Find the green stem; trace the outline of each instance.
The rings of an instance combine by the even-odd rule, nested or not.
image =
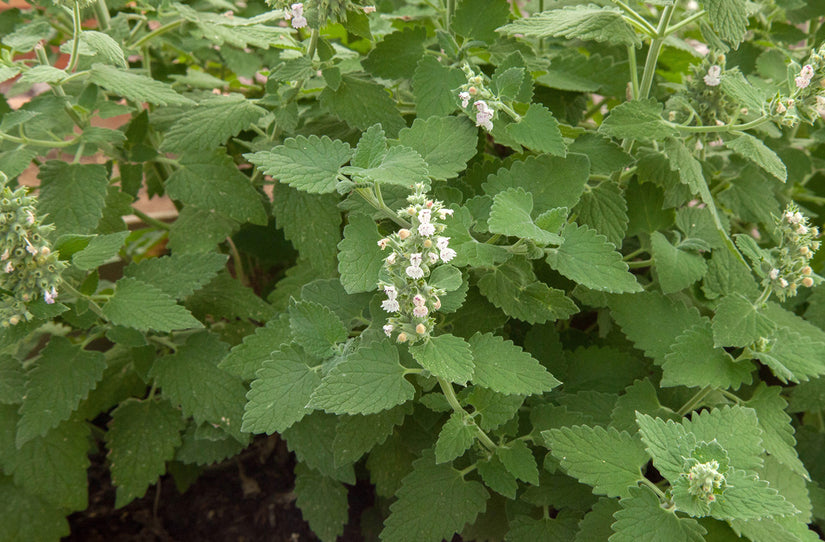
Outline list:
[[[173,30],[186,23],[187,19],[179,19],[158,27],[158,28],[147,34],[126,48],[132,49],[136,49],[140,48],[154,38]]]
[[[659,488],[651,481],[646,478],[642,478],[638,481],[650,488],[659,498],[661,502],[669,502],[664,492]]]
[[[649,22],[629,6],[620,0],[613,0],[615,4],[628,14],[632,20],[639,24],[635,25],[650,36],[653,37],[657,36],[657,29],[652,26]]]
[[[241,284],[244,286],[250,286],[245,275],[242,260],[238,250],[231,237],[227,236],[226,241],[230,248],[230,251],[232,255],[236,276]]]
[[[651,42],[646,59],[644,70],[640,87],[640,99],[646,99],[649,95],[652,85],[654,75],[658,60],[666,35],[666,30],[675,10],[675,6],[671,4],[665,7],[660,18],[658,26],[655,32],[655,37]]]
[[[150,216],[136,208],[132,206],[132,213],[139,218],[148,225],[151,225],[161,230],[170,231],[170,225],[165,223]]]
[[[360,186],[362,187],[356,187],[355,191],[371,205],[404,229],[411,227],[411,224],[405,220],[401,219],[398,215],[381,200],[376,195],[370,187]],[[350,180],[343,176],[342,176],[344,180]]]
[[[72,47],[69,61],[67,71],[71,73],[75,70],[77,63],[79,59],[78,55],[79,41],[80,35],[82,31],[81,24],[82,26],[79,0],[75,0],[73,4],[72,14],[73,28],[73,36]]]
[[[726,397],[730,399],[735,403],[740,405],[745,402],[740,398],[734,394],[726,390],[724,390],[720,389],[719,391]]]
[[[1,132],[0,133],[0,140],[4,140],[24,145],[52,148],[62,148],[71,146],[77,143],[80,139],[80,137],[65,141],[55,140],[47,140],[33,139],[26,137],[17,137]]]
[[[685,415],[695,409],[701,402],[713,389],[709,384],[700,390],[677,411],[677,415],[681,417]]]
[[[446,0],[445,31],[450,32],[453,15],[455,11],[455,0]]]
[[[55,83],[50,85],[56,96],[63,98],[64,109],[75,125],[82,129],[85,129],[85,123],[78,114],[72,107],[65,92],[60,84]],[[41,44],[38,44],[34,50],[39,63],[46,66],[51,66],[44,48]]]
[[[624,261],[628,261],[641,254],[646,252],[648,251],[644,248],[640,248],[624,256],[623,259]]]
[[[652,258],[644,260],[637,261],[633,261],[627,262],[627,266],[631,269],[635,269],[649,267],[655,262]]]
[[[166,347],[175,352],[177,351],[178,345],[174,343],[168,339],[164,337],[154,336],[150,335],[146,337],[152,341],[156,343]]]
[[[629,66],[631,81],[632,96],[634,100],[639,99],[639,95],[640,87],[639,89],[638,70],[635,49],[632,45],[628,45],[627,47]]]
[[[310,41],[309,46],[307,52],[307,56],[310,61],[314,58],[320,33],[318,29],[313,28],[311,32]]]
[[[59,288],[65,290],[74,295],[79,299],[85,299],[89,302],[90,306],[89,308],[98,316],[102,319],[107,322],[109,321],[107,317],[104,314],[100,306],[88,296],[84,295],[68,283],[64,281],[60,284]]]
[[[666,35],[670,35],[690,24],[694,22],[704,16],[707,12],[705,10],[701,10],[696,13],[669,27],[666,32]]]
[[[467,418],[471,418],[469,414],[461,405],[450,382],[438,376],[438,382],[448,402],[455,412]],[[479,440],[488,450],[492,452],[496,450],[497,446],[483,430],[473,421],[473,424],[477,431],[477,437]]]
[[[111,26],[110,21],[111,21],[109,11],[107,6],[105,0],[97,0],[95,5],[95,9],[96,17],[98,21],[98,27],[100,31],[104,32],[108,30]]]
[[[684,133],[703,133],[724,132],[743,131],[755,128],[771,120],[770,116],[764,115],[746,123],[717,126],[686,126],[668,122],[670,121],[664,121],[672,127]]]
[[[754,303],[754,307],[758,309],[760,307],[766,303],[770,297],[772,292],[772,288],[770,284],[764,288],[760,296]]]

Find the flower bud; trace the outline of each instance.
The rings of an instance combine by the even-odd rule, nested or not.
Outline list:
[[[814,283],[813,279],[811,277],[807,276],[802,279],[802,285],[806,287],[812,287]]]
[[[812,271],[812,269],[810,266],[806,266],[802,268],[801,273],[804,275],[811,275]]]
[[[408,238],[411,234],[410,230],[404,229],[402,229],[398,231],[398,235],[401,240],[404,240]]]
[[[427,330],[426,326],[424,324],[420,323],[416,326],[416,332],[420,335],[426,334]]]
[[[398,335],[397,340],[398,343],[403,343],[407,341],[407,337],[406,333],[402,332]]]
[[[423,246],[426,248],[431,248],[433,244],[431,240],[432,239],[425,239],[424,243],[423,241]]]

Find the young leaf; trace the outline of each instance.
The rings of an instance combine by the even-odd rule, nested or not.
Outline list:
[[[535,224],[531,216],[533,208],[533,196],[520,188],[511,188],[495,195],[488,222],[488,227],[492,233],[499,233],[533,240],[541,244],[560,244],[562,240],[559,235],[542,229]]]
[[[697,441],[710,442],[715,439],[727,452],[732,466],[744,469],[755,469],[762,465],[762,454],[765,449],[762,445],[761,431],[758,426],[756,413],[753,409],[736,406],[724,406],[724,407],[692,414],[691,419],[683,419],[682,424],[687,431],[695,435]]]
[[[507,131],[518,143],[536,152],[562,156],[566,156],[566,148],[560,131],[558,122],[549,110],[544,106],[536,104],[531,104],[526,114],[517,122],[507,125]]]
[[[776,377],[782,381],[804,382],[812,378],[825,374],[825,344],[808,336],[797,333],[786,327],[782,327],[774,334],[769,351],[755,353],[756,357],[763,363],[769,367]]]
[[[475,369],[472,380],[476,384],[500,393],[510,395],[527,395],[544,393],[561,384],[540,364],[526,352],[511,342],[490,333],[477,333],[468,340],[472,350]]]
[[[91,70],[89,81],[107,90],[112,93],[120,95],[129,100],[140,103],[146,102],[157,105],[189,105],[194,104],[191,100],[179,94],[169,85],[145,76],[103,64],[94,64]]]
[[[589,288],[613,293],[638,292],[643,290],[634,277],[628,271],[628,266],[622,259],[622,255],[616,251],[614,246],[594,230],[570,222],[562,232],[563,242],[558,248],[548,250],[547,261],[549,265],[565,276]]]
[[[582,482],[592,486],[594,493],[606,495],[610,497],[620,496],[625,497],[629,496],[629,488],[635,486],[642,477],[640,469],[649,460],[641,443],[625,432],[620,432],[613,428],[605,429],[601,427],[573,426],[541,432],[551,452],[559,461],[567,473]]]
[[[493,196],[510,188],[522,188],[532,195],[536,211],[540,213],[550,209],[564,207],[571,208],[576,205],[585,189],[589,174],[589,159],[584,155],[571,153],[564,157],[546,155],[532,156],[523,161],[517,161],[511,167],[499,169],[495,174],[488,177],[483,189],[488,195]]]
[[[246,380],[251,380],[255,378],[256,373],[271,356],[273,352],[292,341],[292,336],[287,313],[271,320],[263,327],[256,328],[254,333],[250,333],[243,338],[243,342],[233,347],[229,354],[219,363],[218,368]]]
[[[505,445],[499,446],[496,450],[496,455],[510,474],[527,483],[537,486],[539,485],[539,474],[536,461],[530,448],[522,440],[514,440]]]
[[[27,376],[24,396],[20,411],[16,441],[18,447],[36,437],[43,436],[62,421],[67,420],[80,403],[97,384],[103,376],[106,364],[102,353],[84,350],[79,346],[71,344],[67,338],[53,335],[47,346],[43,349],[37,362],[29,372]]]
[[[334,542],[343,532],[349,516],[349,510],[347,498],[347,490],[340,482],[328,477],[308,468],[302,463],[298,463],[295,468],[295,486],[294,491],[297,496],[296,504],[312,530],[322,542]]]
[[[479,461],[477,465],[478,471],[485,485],[494,491],[510,499],[515,499],[518,488],[518,483],[516,477],[508,471],[496,454],[487,461]]]
[[[151,284],[175,299],[181,299],[190,295],[213,279],[218,272],[225,267],[227,255],[210,252],[188,254],[175,253],[170,256],[159,258],[149,258],[131,264],[124,269],[124,276],[131,277],[145,283]]]
[[[373,81],[359,79],[349,75],[344,75],[338,88],[334,91],[328,87],[323,90],[319,98],[322,106],[351,126],[360,130],[364,130],[379,122],[390,137],[395,137],[406,124],[394,101],[384,87]]]
[[[425,28],[419,26],[410,27],[387,34],[362,61],[362,65],[366,71],[380,78],[393,79],[408,78],[412,76],[418,61],[424,54],[423,44],[427,36]]]
[[[662,507],[658,498],[650,489],[638,487],[628,489],[629,496],[618,501],[622,508],[613,515],[617,519],[613,525],[614,535],[610,537],[610,542],[668,541],[673,542],[704,542],[704,535],[707,531],[693,518],[682,518]]]
[[[607,175],[629,166],[634,162],[634,158],[623,150],[621,146],[607,138],[596,133],[585,133],[577,137],[569,147],[569,152],[584,154],[589,157],[592,174]],[[618,187],[615,183],[602,182],[598,187],[609,186]],[[555,57],[553,63],[554,67],[556,63]]]
[[[790,516],[798,513],[797,509],[774,489],[769,486],[768,482],[761,480],[755,475],[739,469],[731,468],[726,473],[726,482],[728,486],[724,491],[723,495],[714,502],[711,507],[711,515],[717,519],[728,520],[736,519],[743,520],[765,518],[777,516]]]
[[[743,384],[750,384],[755,366],[752,361],[735,361],[725,350],[714,346],[712,330],[706,319],[703,323],[692,327],[679,336],[673,344],[662,366],[663,374],[660,386],[665,387],[677,386],[696,387],[710,386],[720,389],[737,389]]]
[[[413,149],[418,152],[427,164],[429,176],[435,179],[449,179],[458,176],[466,167],[467,162],[476,154],[476,148],[478,139],[477,130],[467,119],[459,117],[431,117],[426,120],[418,118],[414,121],[411,127],[403,129],[399,132],[398,139],[400,144]]]
[[[458,107],[457,96],[453,91],[466,82],[466,77],[459,69],[445,66],[431,55],[424,55],[418,62],[415,72],[412,78],[412,88],[416,106],[417,121],[421,119],[427,119],[432,116],[439,116],[451,114]],[[432,164],[431,170],[435,169]]]
[[[102,308],[103,313],[111,323],[144,331],[153,330],[161,332],[166,332],[178,329],[200,328],[204,325],[192,316],[189,311],[179,305],[170,297],[154,286],[129,277],[119,279],[115,286],[115,292]]]
[[[415,360],[434,375],[455,383],[463,385],[473,377],[474,365],[470,346],[464,339],[448,334],[432,337],[420,344],[410,347],[410,352]]]
[[[246,432],[271,434],[275,432],[283,432],[311,411],[307,406],[312,393],[321,382],[321,376],[307,364],[314,361],[312,357],[307,355],[298,345],[282,345],[263,364],[247,395],[248,401],[245,406],[242,431]]]
[[[467,480],[448,463],[436,465],[434,454],[428,451],[419,459],[413,463],[413,470],[403,479],[401,487],[396,494],[398,498],[390,507],[390,515],[385,522],[380,537],[383,542],[439,542],[462,529],[466,523],[473,523],[479,513],[484,512],[489,494],[479,482]]]
[[[455,459],[462,456],[473,444],[477,435],[477,430],[474,423],[464,415],[454,412],[440,430],[435,447],[435,460],[436,464],[440,464],[453,461]]]
[[[771,321],[755,306],[747,299],[737,293],[723,298],[717,307],[713,320],[714,346],[743,347],[750,345],[762,337],[769,337],[774,327]]]
[[[492,44],[497,38],[496,29],[507,22],[510,8],[504,0],[460,0],[452,21],[452,30],[458,34],[469,39],[482,41]]]
[[[412,399],[415,394],[415,388],[405,378],[405,368],[399,363],[398,352],[395,346],[385,341],[381,341],[368,346],[359,348],[333,367],[312,394],[308,406],[337,414],[371,414],[389,409]]]
[[[572,212],[578,216],[577,220],[580,224],[588,226],[607,238],[607,240],[618,248],[621,248],[629,220],[627,204],[621,188],[616,183],[603,182],[596,187],[584,193]]]
[[[637,46],[641,43],[633,27],[625,21],[620,10],[591,4],[589,5],[569,6],[536,14],[528,18],[519,19],[499,29],[503,33],[510,35],[517,34],[536,38],[559,37],[605,42],[615,45],[630,45]]]
[[[358,180],[364,180],[382,184],[403,186],[407,187],[418,182],[425,183],[429,182],[427,165],[419,153],[408,147],[398,145],[390,148],[381,154],[372,161],[367,169],[351,166],[342,168],[341,172]]]
[[[283,145],[274,148],[270,151],[261,151],[245,155],[246,158],[265,174],[271,175],[277,180],[299,190],[311,193],[334,193],[340,168],[352,158],[353,152],[347,143],[336,140],[332,140],[325,136],[321,138],[313,135],[308,138],[301,136],[285,140]]]
[[[375,290],[379,273],[383,265],[384,256],[383,252],[377,244],[381,236],[373,219],[363,214],[349,215],[349,222],[344,229],[344,238],[338,245],[338,270],[341,276],[341,283],[347,293],[369,292]]]
[[[264,115],[267,111],[239,94],[231,94],[227,96],[211,96],[203,100],[193,109],[185,111],[180,118],[166,133],[160,148],[163,151],[179,153],[191,153],[208,151],[226,142],[229,138],[237,135]]]
[[[72,255],[72,263],[81,270],[89,270],[98,267],[117,255],[125,240],[129,233],[129,231],[121,232],[104,235],[99,235],[92,237],[86,247]]]
[[[186,424],[180,412],[166,401],[150,400],[142,401],[132,398],[121,403],[112,413],[112,418],[106,437],[112,481],[117,489],[115,507],[119,508],[144,495],[148,487],[166,472],[166,462],[172,460],[175,454],[175,450],[181,443],[180,433]]]
[[[684,470],[685,464],[685,458],[691,457],[691,454],[697,443],[696,436],[688,432],[683,425],[670,420],[666,421],[636,412],[636,422],[639,428],[639,433],[648,453],[653,460],[653,464],[662,475],[673,483],[680,478]]]
[[[753,162],[765,171],[781,181],[785,182],[787,178],[787,169],[785,165],[772,149],[768,147],[760,140],[749,134],[741,132],[733,132],[737,137],[725,141],[726,146],[738,154]]]
[[[672,245],[664,235],[659,232],[652,232],[651,237],[652,252],[656,267],[658,279],[663,293],[668,294],[674,293],[686,288],[703,277],[707,272],[707,265],[701,255],[684,251]]]
[[[106,168],[102,165],[67,163],[51,159],[39,168],[40,187],[38,212],[49,216],[48,221],[53,223],[61,234],[75,233],[80,234],[92,233],[103,215],[108,179]]]
[[[675,129],[665,122],[661,116],[664,106],[652,98],[645,100],[636,100],[625,102],[611,110],[610,114],[599,127],[599,131],[609,136],[621,139],[633,139],[645,142],[664,139],[668,137],[678,135]]]
[[[347,330],[337,316],[329,309],[317,303],[309,302],[293,302],[288,309],[291,329],[296,341],[310,354],[321,359],[326,359],[334,353],[334,347],[347,339]]]

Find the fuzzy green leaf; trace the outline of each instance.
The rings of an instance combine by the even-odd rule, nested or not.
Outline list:
[[[248,402],[245,406],[242,431],[246,432],[271,434],[275,432],[283,432],[311,411],[307,406],[312,393],[321,382],[321,376],[309,366],[308,362],[314,363],[314,359],[306,354],[298,345],[281,345],[263,364],[247,395]]]
[[[226,357],[218,364],[220,368],[245,380],[251,380],[255,378],[256,373],[263,365],[264,361],[268,360],[274,352],[292,341],[291,329],[289,323],[288,315],[283,313],[277,317],[269,321],[266,325],[245,336],[242,343],[235,346]]]
[[[539,473],[536,461],[530,448],[522,440],[513,440],[504,446],[500,446],[496,449],[495,453],[509,473],[518,479],[536,486],[539,486]]]
[[[635,100],[623,103],[611,110],[610,114],[600,126],[599,131],[609,136],[621,139],[634,139],[645,142],[664,139],[668,137],[678,135],[675,129],[666,123],[662,117],[663,105],[653,98],[645,100]]]
[[[755,475],[739,469],[732,468],[725,474],[727,487],[722,494],[711,506],[711,515],[717,519],[728,520],[736,519],[741,520],[755,519],[779,516],[788,516],[798,513],[797,509],[774,489],[770,487],[767,481],[761,480]]]
[[[117,489],[115,508],[119,508],[144,495],[148,487],[166,472],[166,462],[172,460],[176,449],[181,443],[180,433],[186,425],[181,413],[166,401],[148,400],[142,401],[132,398],[121,403],[112,413],[112,418],[106,437],[112,481]]]
[[[629,497],[618,501],[622,508],[613,515],[617,519],[613,525],[614,534],[609,538],[609,542],[658,542],[662,541],[675,542],[704,542],[705,529],[693,518],[682,518],[660,506],[660,502],[656,495],[649,489],[641,487],[629,488]]]
[[[604,182],[581,195],[581,199],[572,212],[578,216],[577,220],[580,224],[588,226],[606,237],[608,241],[618,248],[622,245],[629,221],[627,204],[621,189],[617,184]]]
[[[286,441],[289,450],[294,452],[298,461],[330,478],[352,485],[356,483],[354,470],[352,464],[336,465],[333,447],[339,417],[318,411],[314,411],[284,431],[280,434]]]
[[[453,91],[466,82],[466,76],[457,68],[451,68],[440,63],[434,56],[424,55],[418,62],[412,81],[412,88],[416,106],[417,120],[435,116],[448,115],[457,109],[457,95]],[[431,169],[435,168],[431,164]]]
[[[754,469],[762,466],[762,454],[764,450],[762,443],[761,430],[758,426],[757,414],[753,409],[736,406],[725,406],[708,411],[695,412],[690,419],[684,419],[682,424],[687,431],[695,435],[697,441],[710,442],[715,439],[727,452],[732,466],[745,469]]]
[[[432,452],[426,452],[422,457],[413,463],[413,470],[403,479],[401,487],[396,494],[398,499],[390,506],[390,515],[385,521],[383,530],[380,535],[382,542],[440,542],[445,538],[449,539],[455,533],[461,530],[465,524],[474,522],[478,514],[484,512],[489,495],[480,482],[467,480],[448,463],[437,465]]]
[[[213,279],[220,270],[224,268],[228,257],[226,255],[210,252],[183,254],[176,253],[166,257],[145,259],[131,264],[124,269],[124,276],[131,277],[145,283],[151,284],[175,299],[181,299],[190,295]]]
[[[405,368],[399,364],[398,352],[395,346],[385,341],[381,341],[370,346],[359,348],[333,367],[312,394],[308,406],[337,414],[371,414],[386,410],[410,400],[415,394],[415,388],[404,378]]]
[[[719,35],[723,39],[731,43],[736,48],[743,39],[746,31],[748,21],[747,16],[749,10],[745,0],[703,0],[701,3],[708,12],[708,20],[713,28]]]
[[[497,456],[493,455],[488,461],[479,461],[477,464],[478,471],[485,485],[494,491],[510,499],[515,499],[518,488],[518,483],[516,477],[510,473]]]
[[[532,195],[536,212],[542,213],[550,209],[564,207],[571,208],[576,205],[585,189],[589,174],[589,159],[584,155],[571,153],[564,157],[546,155],[532,156],[523,161],[518,161],[508,168],[501,168],[495,174],[488,177],[483,189],[488,195],[493,196],[509,188],[522,188]]]
[[[788,403],[781,396],[782,388],[777,386],[768,387],[763,381],[758,386],[749,400],[744,405],[755,410],[757,415],[758,425],[762,431],[763,447],[773,458],[807,480],[810,479],[808,472],[798,456],[795,446],[794,429],[791,418],[785,411]]]
[[[733,132],[738,136],[725,141],[726,146],[738,154],[753,162],[765,171],[781,181],[785,182],[787,178],[787,169],[785,165],[775,152],[768,147],[760,140],[750,134]]]
[[[756,357],[763,363],[769,367],[776,377],[783,381],[802,382],[825,374],[825,343],[814,339],[807,335],[800,334],[786,327],[782,327],[774,334],[769,351],[755,353]]]
[[[563,275],[590,289],[614,293],[635,292],[643,291],[633,275],[629,273],[627,264],[622,260],[622,256],[606,238],[590,228],[569,223],[562,232],[563,242],[557,249],[551,249],[547,254],[547,263]]]
[[[347,498],[347,489],[342,483],[306,467],[303,463],[298,463],[295,469],[295,486],[294,491],[297,496],[296,504],[301,511],[302,516],[309,524],[312,530],[322,542],[334,542],[343,532],[349,516],[349,508]]]
[[[519,122],[507,125],[507,131],[518,143],[536,152],[562,156],[566,156],[566,148],[559,128],[559,124],[548,108],[538,104],[531,104],[527,112]]]
[[[427,165],[419,153],[411,148],[399,145],[389,148],[374,158],[366,169],[353,166],[341,168],[342,173],[352,176],[356,180],[364,180],[382,184],[408,187],[412,184],[419,182],[425,183],[429,182]]]
[[[512,342],[490,333],[477,333],[468,340],[472,350],[475,369],[472,379],[473,383],[507,395],[523,395],[540,394],[562,384],[530,355]]]
[[[601,427],[574,426],[545,431],[541,433],[551,452],[559,461],[567,473],[583,483],[593,486],[594,493],[606,495],[612,497],[618,496],[627,497],[631,486],[635,486],[642,476],[640,468],[649,460],[641,443],[625,432],[620,432],[613,428],[605,429]]]
[[[106,365],[103,355],[99,352],[87,351],[78,346],[71,344],[68,339],[58,336],[53,336],[33,367],[27,374],[25,393],[21,407],[16,442],[18,447],[36,437],[43,436],[62,421],[67,420],[80,403],[102,378]]]
[[[620,10],[592,4],[588,5],[569,6],[536,14],[528,18],[519,19],[498,30],[509,35],[516,34],[537,38],[560,37],[605,42],[616,45],[639,45],[640,41],[633,27],[625,21]]]
[[[341,416],[336,428],[336,434],[333,446],[336,466],[340,466],[353,463],[359,460],[363,455],[384,442],[393,434],[395,427],[401,425],[410,410],[411,404],[402,405],[370,415]]]
[[[338,270],[341,276],[341,283],[347,293],[368,292],[373,291],[376,287],[379,273],[383,266],[384,260],[384,253],[377,244],[381,236],[373,219],[368,216],[361,214],[349,215],[349,222],[344,229],[344,238],[338,245]]]
[[[146,102],[157,105],[189,105],[194,104],[191,100],[179,94],[169,85],[145,76],[103,64],[94,64],[91,70],[89,81],[114,94],[120,95],[129,100],[140,103]]]
[[[345,74],[338,88],[334,91],[328,87],[324,89],[319,98],[322,105],[329,111],[354,128],[364,130],[379,122],[390,137],[395,137],[406,124],[389,93],[383,86],[372,81],[359,79]]]
[[[707,273],[708,267],[701,255],[684,251],[672,245],[664,235],[659,232],[652,232],[651,237],[652,252],[656,267],[657,274],[662,291],[666,294],[674,293],[684,289],[699,280]]]
[[[717,307],[713,320],[714,346],[741,347],[748,346],[763,337],[770,337],[773,329],[773,324],[760,310],[747,299],[737,293],[723,298]]]
[[[409,27],[386,35],[362,61],[362,65],[367,72],[377,77],[388,79],[408,78],[412,76],[418,61],[424,54],[423,44],[427,36],[425,28],[419,27]]]
[[[75,233],[80,234],[92,233],[103,215],[108,179],[106,168],[102,165],[68,163],[51,159],[39,168],[39,177],[41,182],[39,195],[38,212],[49,215],[49,222],[53,223],[61,234]]]
[[[291,329],[296,340],[308,353],[321,359],[325,359],[333,354],[335,345],[347,339],[347,331],[340,319],[327,307],[313,302],[293,302],[288,309]]]
[[[464,339],[448,334],[432,337],[420,344],[410,347],[410,352],[415,360],[434,375],[455,383],[463,385],[473,377],[474,363],[470,345]]]
[[[535,224],[531,216],[533,208],[533,196],[520,188],[511,188],[495,195],[493,204],[490,211],[490,216],[487,222],[490,232],[519,237],[529,239],[541,244],[559,244],[563,241],[560,236],[555,233],[544,230]]]
[[[13,484],[10,477],[0,476],[0,517],[4,518],[0,525],[0,540],[17,541],[54,541],[70,534],[70,528],[65,513],[59,507],[51,505]]]
[[[98,235],[91,238],[87,246],[83,249],[72,255],[72,263],[80,269],[85,270],[93,269],[103,264],[117,255],[125,240],[130,233],[127,231],[103,235]]]
[[[493,43],[497,37],[495,29],[508,21],[509,7],[505,0],[461,0],[456,8],[452,22],[452,30],[458,34],[469,39],[485,41],[489,44]]]
[[[639,428],[639,433],[648,453],[652,457],[654,465],[664,477],[673,483],[680,478],[685,465],[685,458],[690,457],[693,450],[696,446],[697,442],[696,436],[688,432],[683,425],[670,420],[666,421],[636,412],[636,422]]]
[[[467,419],[464,415],[454,412],[440,430],[435,447],[435,460],[437,464],[450,462],[464,454],[473,444],[477,435],[477,429],[471,420]]]
[[[154,286],[129,277],[123,277],[116,283],[114,294],[102,308],[104,314],[111,323],[144,331],[152,330],[164,332],[180,329],[200,328],[204,325],[192,316],[186,309],[176,304],[172,298]]]
[[[284,144],[274,148],[270,151],[261,151],[244,156],[264,173],[272,176],[277,180],[299,190],[311,193],[334,193],[340,168],[352,158],[353,152],[347,143],[331,139],[326,136],[319,138],[313,135],[308,138],[301,136],[285,140]]]
[[[231,137],[236,136],[266,113],[266,110],[239,94],[231,94],[227,96],[212,96],[202,101],[194,108],[183,113],[178,121],[166,132],[161,147],[162,151],[179,153],[190,152],[203,152],[214,148],[222,144]]]
[[[476,150],[478,136],[477,131],[467,119],[458,117],[431,117],[425,120],[419,118],[414,121],[411,127],[403,129],[399,132],[398,139],[400,144],[413,149],[423,158],[428,167],[429,176],[435,179],[449,179],[458,176],[466,167],[467,162],[476,154]],[[407,177],[408,183],[414,182]]]

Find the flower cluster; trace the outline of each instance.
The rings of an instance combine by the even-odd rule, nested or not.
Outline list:
[[[781,236],[779,247],[775,250],[773,262],[763,280],[763,286],[770,286],[772,290],[781,300],[796,295],[799,286],[812,287],[820,278],[813,274],[810,261],[821,243],[816,239],[819,235],[819,229],[810,225],[808,220],[798,209],[795,204],[789,204],[783,214],[776,219],[777,230]]]
[[[419,183],[414,186],[414,193],[407,198],[409,205],[398,212],[399,216],[411,222],[410,226],[378,241],[381,250],[391,249],[391,253],[385,259],[384,267],[389,280],[380,281],[379,286],[387,297],[382,303],[383,310],[392,314],[383,329],[389,338],[395,334],[398,342],[415,342],[428,336],[434,325],[433,313],[441,308],[440,296],[444,294],[444,290],[428,284],[427,279],[434,268],[455,258],[457,253],[449,246],[449,237],[441,236],[446,226],[439,221],[454,213],[451,209],[444,207],[442,203],[428,198],[425,185]]]
[[[484,127],[488,132],[493,130],[493,125],[492,120],[496,112],[496,99],[493,93],[486,87],[484,77],[480,75],[475,74],[469,66],[465,65],[463,69],[467,78],[467,83],[461,86],[458,95],[461,102],[461,107],[466,110],[469,106],[471,101],[475,112],[475,123],[477,127]]]
[[[711,86],[716,86],[720,85],[721,81],[720,77],[721,75],[721,67],[717,65],[712,65],[708,70],[706,75],[704,75],[703,79],[706,85]]]
[[[55,302],[60,281],[60,274],[65,266],[51,250],[45,237],[52,227],[42,225],[36,214],[35,198],[26,194],[26,189],[22,187],[12,190],[6,185],[7,177],[0,172],[0,288],[12,293],[4,297],[0,306],[0,323],[4,326],[15,325],[21,321],[30,319],[32,315],[27,311],[26,304],[39,298],[50,304]]]
[[[713,502],[715,499],[715,493],[718,493],[725,481],[724,475],[719,472],[720,465],[715,459],[704,463],[695,463],[685,475],[689,483],[687,492],[708,502]]]
[[[303,11],[304,8],[302,3],[294,3],[288,8],[284,8],[284,19],[291,22],[291,26],[296,29],[299,29],[307,26],[307,20],[304,16]]]

